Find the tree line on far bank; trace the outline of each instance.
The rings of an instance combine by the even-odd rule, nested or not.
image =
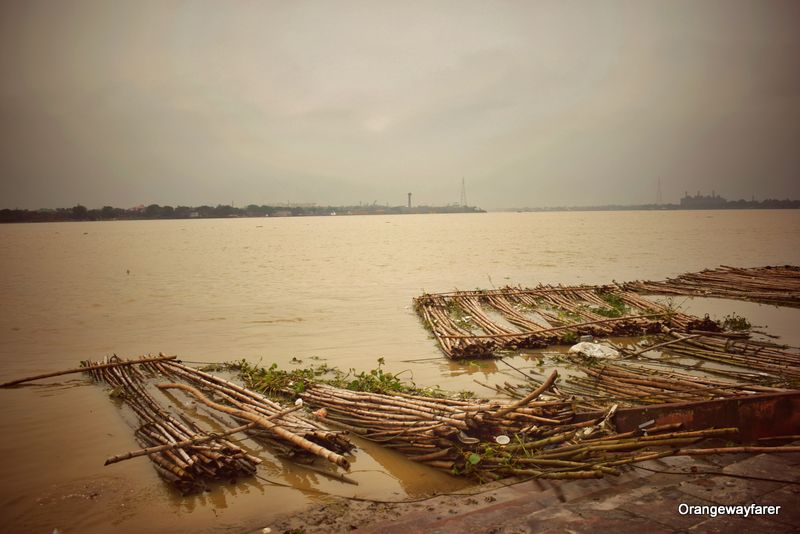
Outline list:
[[[46,209],[37,210],[7,209],[0,210],[0,222],[37,222],[122,220],[145,219],[172,219],[238,217],[276,215],[276,214],[297,215],[308,214],[316,208],[301,207],[280,207],[249,205],[245,208],[238,208],[228,205],[189,207],[152,204],[148,206],[128,209],[106,206],[99,209],[90,209],[80,204],[70,208]],[[325,214],[331,213],[329,207]],[[325,207],[317,209],[325,211]]]
[[[70,208],[30,210],[22,209],[0,209],[0,222],[41,222],[164,219],[248,217],[281,216],[318,216],[339,214],[379,214],[414,213],[481,212],[479,208],[454,206],[438,207],[417,207],[410,209],[401,206],[391,207],[374,204],[368,205],[336,207],[324,206],[272,206],[251,204],[243,208],[227,205],[188,207],[190,206],[161,206],[157,204],[127,209],[105,206],[99,209],[90,209],[80,204]]]

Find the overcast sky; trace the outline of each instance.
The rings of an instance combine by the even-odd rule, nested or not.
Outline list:
[[[716,192],[728,198],[800,197],[800,2],[763,0],[586,2],[288,1],[2,1],[0,11],[0,206],[25,208],[111,205],[311,202],[334,205],[376,201],[400,206],[409,190],[418,204],[458,203],[463,176],[469,203],[486,208],[655,202],[659,178],[664,202],[676,202],[685,191]]]

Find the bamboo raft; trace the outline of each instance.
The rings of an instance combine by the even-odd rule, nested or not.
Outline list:
[[[669,325],[683,331],[700,330],[720,330],[715,322],[684,314],[615,286],[539,286],[535,288],[504,288],[492,290],[460,291],[448,293],[424,294],[414,299],[414,305],[426,328],[432,332],[445,355],[452,359],[473,359],[496,357],[498,351],[525,348],[542,348],[551,344],[575,342],[582,335],[604,336],[641,335],[660,332],[663,327]]]
[[[623,284],[624,289],[645,294],[681,295],[726,298],[761,302],[785,306],[800,307],[800,267],[787,265],[750,268],[738,268],[726,266],[685,274],[662,281],[634,281]]]
[[[317,456],[341,467],[348,468],[349,463],[342,455],[354,449],[354,445],[347,439],[346,433],[332,431],[313,421],[294,414],[281,416],[280,427],[270,428],[271,432],[255,429],[248,429],[248,433],[257,440],[266,444],[275,452],[283,457],[304,463],[310,463]],[[178,381],[182,380],[209,394],[212,394],[223,403],[234,409],[261,417],[271,418],[282,412],[285,408],[269,398],[217,376],[195,369],[174,361],[169,360],[146,364],[155,374]],[[247,415],[226,412],[239,422],[252,421]],[[197,392],[182,388],[171,388],[182,390],[199,399]],[[170,389],[161,384],[159,388]]]
[[[415,461],[446,471],[464,470],[465,451],[472,450],[481,443],[490,442],[498,435],[535,434],[540,427],[555,427],[569,424],[574,415],[570,402],[560,399],[537,401],[538,397],[548,390],[556,380],[558,373],[553,373],[545,382],[523,399],[516,401],[460,400],[450,398],[421,396],[401,393],[391,395],[347,390],[317,383],[300,395],[309,405],[321,409],[316,412],[320,418],[342,427],[359,436],[400,452]]]
[[[629,347],[614,346],[621,353],[619,358],[599,359],[572,353],[557,353],[562,364],[566,364],[572,372],[558,386],[559,392],[572,398],[577,410],[602,410],[615,403],[621,406],[643,406],[667,403],[712,400],[766,393],[776,393],[800,390],[800,350],[783,346],[767,341],[748,339],[747,334],[739,333],[733,336],[727,332],[683,334],[664,326],[661,335],[651,337],[649,345],[635,350]],[[492,386],[475,380],[480,385],[515,398],[521,397],[539,386],[539,382],[527,371],[507,364],[526,378],[524,383],[505,383]]]
[[[113,388],[112,394],[123,401],[136,415],[140,426],[135,430],[135,437],[141,446],[149,450],[147,455],[156,471],[164,478],[185,494],[202,491],[209,480],[226,480],[253,475],[261,460],[246,453],[243,449],[223,438],[220,434],[202,428],[183,414],[177,417],[165,409],[145,388],[146,377],[138,367],[113,357],[104,362],[83,362],[94,381],[106,383]],[[141,455],[134,452],[109,459],[108,464]]]
[[[746,337],[727,337],[722,332],[695,336],[686,336],[665,326],[663,332],[672,342],[668,350],[673,354],[684,355],[698,360],[719,363],[756,372],[748,374],[751,380],[773,385],[782,384],[800,385],[800,352],[796,349],[769,342],[750,339]],[[735,376],[735,371],[719,369],[713,372]]]
[[[761,393],[775,393],[790,390],[744,382],[729,381],[699,376],[667,368],[656,369],[644,365],[609,361],[593,367],[584,366],[579,369],[584,376],[574,376],[567,379],[563,390],[575,395],[578,404],[587,409],[596,409],[612,403],[618,403],[625,406],[637,406],[681,402],[688,402],[737,397]]]
[[[556,376],[555,372],[542,386],[520,401],[460,401],[399,395],[381,395],[346,391],[324,386],[315,387],[302,396],[312,405],[325,408],[325,417],[365,438],[402,453],[410,459],[450,473],[469,475],[483,481],[512,476],[531,476],[553,479],[595,478],[619,474],[618,466],[654,458],[688,453],[674,448],[697,443],[706,438],[735,435],[734,428],[658,434],[668,430],[676,430],[679,425],[651,429],[650,433],[642,432],[615,433],[606,416],[576,423],[570,403],[558,399],[538,400],[540,395],[552,387]],[[514,442],[500,447],[498,437],[513,436]]]
[[[349,480],[341,474],[309,466],[315,458],[322,458],[335,467],[349,468],[349,460],[343,455],[354,448],[344,432],[330,431],[295,414],[303,405],[285,407],[265,397],[221,378],[183,365],[171,357],[147,358],[136,360],[122,360],[114,357],[104,362],[83,362],[83,368],[96,380],[112,387],[112,396],[121,399],[136,415],[139,425],[134,434],[142,449],[114,456],[106,460],[106,465],[141,456],[147,456],[160,475],[185,494],[202,491],[210,481],[229,480],[253,475],[261,460],[223,437],[243,432],[265,444],[278,456],[297,462],[324,475],[341,480]],[[220,431],[204,430],[193,418],[189,410],[175,408],[184,404],[174,396],[178,390],[189,395],[190,399],[211,408],[210,414],[225,425],[222,414],[228,414],[240,425]],[[172,410],[167,410],[148,389],[148,381],[153,379],[169,379],[170,383],[157,383],[154,387],[173,396]]]

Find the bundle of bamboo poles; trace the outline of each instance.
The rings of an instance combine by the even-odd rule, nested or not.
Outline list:
[[[669,350],[673,353],[759,372],[751,378],[773,384],[786,383],[796,385],[800,380],[800,352],[769,342],[715,335],[702,335],[686,336],[665,326],[662,331],[672,339]]]
[[[121,361],[114,357],[103,362],[82,362],[94,380],[108,384],[113,388],[113,395],[121,400],[135,412],[140,425],[135,432],[136,440],[145,448],[143,453],[137,451],[110,458],[107,464],[142,455],[147,455],[156,471],[185,494],[203,490],[209,480],[229,480],[254,474],[261,460],[248,454],[241,448],[221,436],[231,432],[216,433],[201,429],[196,423],[185,417],[179,418],[166,410],[144,387],[145,376],[135,365],[101,366]]]
[[[721,329],[719,325],[707,316],[702,318],[684,313],[660,303],[649,300],[632,291],[617,289],[608,293],[618,296],[623,301],[625,305],[637,310],[643,314],[662,314],[669,319],[665,322],[672,328],[685,332],[701,331],[708,332],[719,332]]]
[[[607,361],[594,366],[583,366],[579,369],[585,376],[572,376],[567,381],[570,393],[582,398],[593,398],[592,406],[597,405],[597,399],[602,399],[607,403],[616,403],[634,406],[678,402],[697,401],[739,396],[747,394],[786,391],[779,388],[767,387],[755,384],[727,382],[671,370],[656,369],[626,362],[613,362]]]
[[[423,300],[417,301],[416,308],[423,318],[426,325],[434,335],[445,354],[452,358],[459,359],[473,359],[484,358],[493,356],[496,344],[493,339],[476,339],[470,330],[461,325],[451,317],[447,301],[443,298],[439,298],[435,295],[423,295]]]
[[[490,454],[482,454],[473,467],[483,475],[491,474],[495,477],[506,476],[530,476],[541,478],[574,479],[601,478],[606,475],[618,475],[620,466],[671,456],[689,455],[693,456],[732,453],[800,453],[800,447],[794,446],[776,447],[740,447],[734,446],[689,448],[704,440],[727,439],[739,433],[737,428],[706,429],[697,431],[679,431],[680,423],[621,433],[610,431],[601,424],[577,429],[566,429],[534,441],[521,441],[506,447],[493,447]]]
[[[433,333],[445,355],[455,359],[493,357],[497,351],[522,348],[540,348],[552,344],[575,342],[578,335],[609,336],[627,336],[668,332],[672,335],[699,333],[707,335],[690,343],[691,347],[675,346],[676,352],[706,354],[708,359],[738,365],[774,374],[784,372],[791,378],[796,378],[797,355],[784,350],[778,345],[744,339],[750,337],[745,333],[721,333],[721,326],[707,317],[701,318],[680,312],[666,305],[649,300],[632,290],[638,287],[630,284],[597,286],[553,286],[541,284],[534,288],[504,288],[489,290],[461,291],[423,295],[414,299],[416,309],[426,327]],[[800,273],[796,268],[764,268],[758,272],[781,273],[778,279],[791,279],[786,273]],[[728,268],[732,273],[743,271]]]
[[[652,427],[624,433],[616,433],[611,422],[617,405],[607,409],[605,415],[576,423],[572,403],[553,391],[558,375],[555,371],[533,391],[518,400],[459,400],[402,393],[382,394],[347,390],[322,383],[310,383],[300,398],[316,409],[316,416],[362,437],[399,452],[411,459],[437,469],[485,480],[495,480],[508,476],[529,476],[554,479],[596,478],[619,474],[619,467],[627,464],[674,455],[698,455],[737,452],[799,452],[800,447],[743,447],[687,448],[703,440],[733,437],[738,431],[734,428],[680,431],[680,423]],[[698,381],[692,385],[717,387],[712,381]]]
[[[149,369],[163,376],[185,381],[197,387],[196,391],[183,387],[173,387],[157,386],[166,389],[180,389],[214,409],[227,413],[240,422],[253,421],[252,417],[271,418],[285,410],[281,405],[262,395],[217,376],[184,365],[174,361],[162,361],[147,364]],[[272,428],[267,432],[255,428],[246,430],[252,437],[269,445],[273,451],[282,456],[297,461],[309,463],[316,457],[320,457],[336,465],[346,468],[350,465],[343,455],[355,448],[347,437],[346,433],[329,430],[317,423],[300,416],[298,412],[282,416],[279,426]],[[219,402],[214,407],[201,398],[198,390],[213,395]]]
[[[538,400],[539,396],[550,390],[557,377],[555,372],[542,385],[526,397],[516,401],[460,400],[449,398],[424,396],[401,393],[391,395],[347,390],[320,383],[311,384],[300,396],[309,405],[318,409],[315,413],[321,419],[344,428],[357,435],[402,453],[411,459],[439,469],[450,471],[463,469],[465,460],[464,451],[474,449],[482,443],[494,440],[496,436],[523,434],[537,435],[542,429],[568,424],[574,415],[570,403],[561,399]]]
[[[664,281],[636,281],[623,284],[625,289],[642,293],[684,295],[714,297],[748,300],[788,306],[800,306],[800,267],[787,265],[750,268],[739,268],[724,266],[716,269],[684,274]]]
[[[415,307],[424,324],[434,335],[442,350],[448,357],[458,359],[492,357],[496,351],[523,348],[541,348],[550,344],[568,342],[581,335],[638,335],[657,332],[667,323],[682,329],[694,328],[719,329],[715,323],[680,313],[614,286],[540,286],[529,289],[507,287],[493,290],[465,291],[423,295],[415,299]]]
[[[663,334],[654,338],[652,344],[636,350],[624,347],[616,347],[624,355],[620,360],[587,358],[578,354],[561,354],[576,372],[559,384],[558,389],[561,394],[572,396],[576,409],[593,410],[603,409],[613,403],[633,406],[677,402],[696,401],[763,393],[772,393],[796,389],[800,383],[800,352],[766,341],[748,339],[745,335],[712,332],[686,335],[663,326]],[[524,396],[527,390],[538,387],[539,383],[527,373],[508,364],[527,378],[525,384],[488,385],[475,380],[480,385],[512,397]],[[669,354],[648,355],[649,351],[666,350]]]

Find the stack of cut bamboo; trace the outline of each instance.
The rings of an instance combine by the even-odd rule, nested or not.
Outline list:
[[[750,268],[739,268],[724,266],[716,269],[684,274],[664,281],[636,281],[623,284],[626,289],[642,293],[685,295],[726,298],[755,301],[788,306],[800,306],[800,267],[787,265]]]
[[[601,478],[605,475],[620,475],[619,466],[671,456],[692,455],[704,455],[747,452],[743,447],[702,448],[684,448],[707,439],[724,438],[736,435],[739,431],[735,428],[708,429],[697,431],[673,431],[680,427],[680,423],[622,433],[605,431],[601,424],[574,430],[559,431],[535,441],[521,442],[506,447],[493,449],[490,456],[485,455],[480,460],[482,470],[503,475],[532,476],[539,478],[568,479]],[[799,452],[800,447],[752,447],[752,452]]]
[[[415,307],[426,327],[433,333],[446,356],[456,359],[484,358],[494,356],[496,350],[545,347],[550,344],[569,342],[581,335],[639,335],[658,332],[662,326],[668,323],[683,330],[692,328],[719,329],[715,323],[681,313],[614,286],[540,286],[529,289],[509,287],[491,290],[459,291],[448,293],[424,294],[414,300]]]
[[[341,455],[352,450],[354,446],[343,432],[331,431],[314,422],[293,413],[281,417],[280,426],[274,425],[266,432],[264,428],[247,430],[253,437],[268,444],[274,451],[283,456],[298,461],[310,462],[315,457],[321,457],[337,465],[347,468],[349,462]],[[193,384],[202,391],[212,394],[219,400],[212,408],[227,413],[240,422],[254,421],[253,417],[269,418],[281,413],[284,409],[281,405],[262,395],[219,377],[184,365],[174,361],[163,361],[148,364],[151,369],[163,376],[185,381]],[[158,385],[164,389],[181,389],[199,399],[198,392],[184,387],[175,387],[169,388],[164,385]],[[226,408],[220,409],[220,404]]]
[[[417,310],[423,318],[426,325],[436,337],[442,349],[448,357],[456,359],[474,359],[490,357],[494,354],[496,342],[490,338],[481,339],[474,337],[471,331],[460,325],[450,315],[448,301],[436,295],[424,295],[415,301]]]
[[[107,464],[146,454],[159,474],[183,492],[188,493],[203,490],[208,480],[227,480],[254,474],[261,460],[248,454],[241,448],[222,437],[226,433],[215,433],[203,430],[186,417],[183,421],[168,411],[145,390],[143,373],[135,365],[101,366],[122,361],[114,357],[103,362],[82,362],[85,367],[100,367],[88,371],[96,381],[105,382],[113,388],[112,394],[121,400],[134,411],[140,424],[135,433],[137,440],[146,449],[110,458]]]
[[[473,450],[481,443],[494,440],[496,436],[511,436],[528,432],[535,434],[539,428],[568,424],[574,415],[570,403],[560,399],[538,402],[538,397],[552,386],[558,375],[554,372],[546,382],[525,398],[517,401],[459,400],[398,393],[391,395],[346,390],[323,384],[315,384],[302,394],[302,399],[312,406],[325,410],[317,413],[326,419],[360,436],[402,453],[411,459],[439,469],[449,470],[463,470],[465,463],[464,451]]]
[[[648,404],[655,404],[696,401],[739,396],[755,393],[778,392],[786,390],[749,383],[728,382],[671,370],[660,369],[627,363],[606,361],[593,366],[581,366],[580,371],[587,376],[572,376],[567,381],[568,386],[562,388],[582,398],[591,399],[596,403],[601,398],[605,404],[614,403],[636,406]]]
[[[717,335],[686,336],[665,326],[662,331],[673,341],[668,348],[670,352],[702,360],[710,361],[759,372],[758,378],[762,381],[773,383],[792,382],[796,384],[800,379],[800,354],[795,350],[769,342]]]
[[[440,397],[429,397],[400,393],[390,395],[346,390],[323,384],[314,384],[301,394],[302,399],[310,405],[321,409],[316,412],[319,417],[347,429],[360,436],[402,453],[411,459],[439,469],[463,471],[467,461],[464,451],[473,451],[483,443],[494,441],[497,436],[538,435],[544,428],[569,427],[574,414],[570,402],[562,399],[538,400],[539,396],[550,390],[558,375],[554,372],[543,384],[524,398],[516,401],[458,400]]]
[[[750,447],[686,448],[707,439],[727,439],[737,434],[737,428],[707,429],[680,432],[680,423],[659,426],[623,433],[616,432],[610,422],[616,409],[615,404],[604,415],[590,420],[575,422],[571,403],[552,391],[558,374],[554,371],[547,380],[526,396],[516,401],[497,401],[456,400],[399,393],[391,395],[351,391],[323,384],[313,384],[301,396],[310,405],[317,408],[317,415],[360,436],[402,453],[412,460],[453,473],[471,476],[480,480],[495,480],[508,476],[530,476],[553,479],[599,478],[605,475],[619,475],[619,466],[668,456],[747,452],[800,452],[800,447]],[[551,397],[546,400],[539,399],[546,392]]]

